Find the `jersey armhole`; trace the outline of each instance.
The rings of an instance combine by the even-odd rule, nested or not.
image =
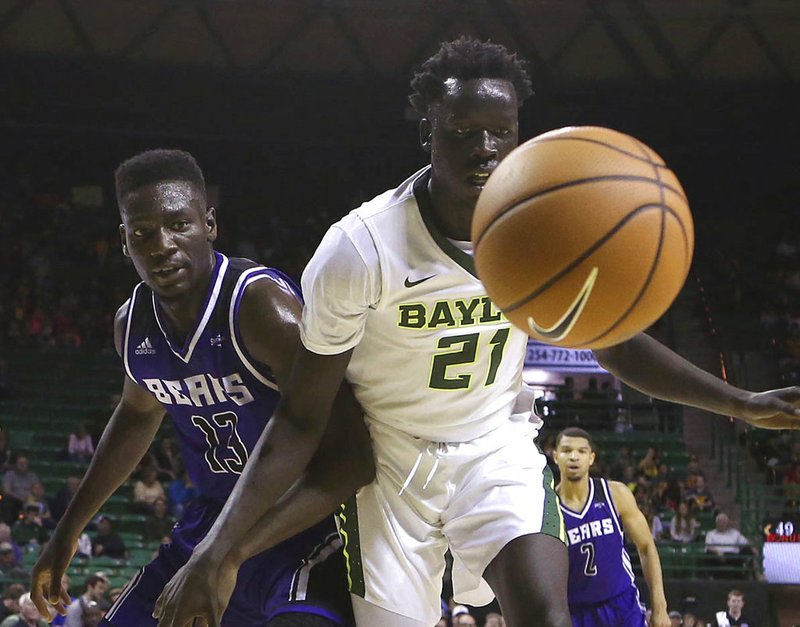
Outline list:
[[[613,519],[620,535],[624,537],[624,533],[611,493],[610,487],[605,479],[601,478],[599,480],[601,485]]]
[[[139,283],[134,289],[131,296],[126,317],[125,331],[123,340],[122,351],[123,364],[127,375],[131,380],[138,383],[131,370],[129,358],[129,347],[131,327],[138,293],[143,283]]]
[[[238,357],[253,377],[268,388],[279,391],[277,384],[274,380],[270,379],[264,371],[259,368],[246,349],[242,340],[239,326],[238,311],[243,297],[248,286],[256,281],[267,279],[280,284],[278,278],[269,274],[266,268],[256,267],[243,272],[238,279],[231,296],[228,318],[229,328],[232,345]],[[288,284],[280,286],[293,292]],[[302,304],[302,299],[298,299]]]

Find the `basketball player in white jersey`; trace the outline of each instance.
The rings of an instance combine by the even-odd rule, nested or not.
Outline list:
[[[429,627],[439,621],[441,580],[447,547],[453,552],[455,598],[470,604],[486,604],[495,593],[509,626],[571,627],[567,599],[568,560],[562,521],[545,461],[532,442],[538,425],[531,417],[530,398],[520,394],[526,339],[490,302],[474,273],[469,236],[474,205],[489,174],[518,143],[518,108],[532,90],[522,62],[499,45],[462,39],[444,44],[413,79],[411,102],[422,118],[419,127],[421,143],[432,162],[395,188],[369,201],[329,229],[303,276],[302,345],[278,408],[221,515],[188,564],[166,586],[157,608],[161,627],[184,626],[198,615],[213,624],[226,601],[218,586],[234,577],[236,563],[272,544],[269,509],[302,472],[319,443],[337,388],[346,376],[364,410],[376,457],[376,479],[345,504],[339,517],[358,627]],[[797,425],[799,391],[795,388],[758,394],[741,391],[698,369],[642,333],[623,345],[596,352],[603,365],[632,385],[653,396],[690,404],[777,428]]]

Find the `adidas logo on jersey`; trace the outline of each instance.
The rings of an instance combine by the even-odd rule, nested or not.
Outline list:
[[[153,355],[157,353],[153,346],[148,336],[144,341],[139,344],[134,351],[136,355]]]

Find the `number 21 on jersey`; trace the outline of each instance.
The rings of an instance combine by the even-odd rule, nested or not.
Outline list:
[[[483,373],[477,371],[477,366],[472,373],[463,372],[456,374],[449,373],[447,369],[473,364],[478,361],[478,356],[481,351],[490,350],[489,362],[483,383],[486,386],[492,385],[495,381],[511,328],[505,327],[497,330],[492,334],[478,332],[442,337],[438,340],[437,347],[439,351],[433,357],[429,381],[429,387],[434,389],[449,390],[468,389],[472,383],[473,377],[484,377]],[[482,346],[482,336],[488,337],[488,346]]]

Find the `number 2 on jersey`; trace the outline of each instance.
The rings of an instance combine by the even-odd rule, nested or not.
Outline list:
[[[428,386],[435,389],[452,390],[469,388],[473,375],[469,373],[462,373],[455,376],[448,376],[447,371],[449,367],[471,364],[475,362],[479,349],[480,332],[460,335],[439,338],[437,349],[450,349],[457,346],[457,350],[451,350],[434,354]],[[501,328],[494,333],[488,343],[492,347],[489,365],[484,385],[492,385],[495,381],[510,332],[510,328]]]
[[[597,568],[595,562],[595,546],[590,542],[580,545],[580,551],[586,556],[586,560],[584,570],[584,574],[587,576],[597,576]]]
[[[238,417],[232,410],[212,415],[210,420],[202,416],[196,415],[192,416],[192,423],[203,431],[208,447],[205,453],[205,460],[213,473],[230,473],[241,474],[248,458],[248,452],[237,431]]]

